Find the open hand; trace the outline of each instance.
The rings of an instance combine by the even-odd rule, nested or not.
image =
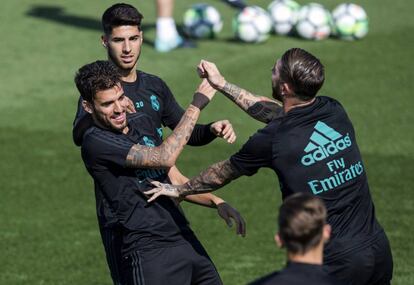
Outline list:
[[[167,196],[172,198],[176,198],[180,197],[179,193],[177,189],[174,185],[163,183],[156,181],[152,181],[151,184],[153,184],[155,188],[152,189],[143,193],[146,195],[152,195],[150,199],[147,200],[147,202],[151,202],[155,200],[157,198],[162,195]]]

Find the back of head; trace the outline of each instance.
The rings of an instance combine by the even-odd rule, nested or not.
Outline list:
[[[324,83],[324,67],[318,58],[304,50],[299,48],[292,48],[284,53],[281,59],[280,77],[282,82],[290,85],[296,97],[304,101],[312,100]]]
[[[284,245],[290,253],[297,254],[303,254],[316,247],[321,242],[324,227],[326,223],[326,209],[322,200],[313,195],[301,193],[297,193],[287,198],[280,207],[278,225],[279,223],[279,236]]]
[[[123,26],[127,25],[130,26],[138,26],[139,30],[141,30],[141,22],[143,18],[142,14],[133,6],[128,4],[122,3],[117,3],[107,9],[104,13],[102,17],[102,24],[103,30],[106,35],[109,35],[114,27]]]
[[[79,69],[75,76],[75,83],[83,99],[89,102],[92,102],[97,92],[109,89],[120,83],[120,76],[118,68],[112,63],[108,61],[99,60],[89,64],[85,65]]]

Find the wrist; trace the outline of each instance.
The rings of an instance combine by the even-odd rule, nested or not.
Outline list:
[[[193,100],[191,104],[192,105],[197,108],[201,111],[203,108],[207,106],[210,101],[208,97],[205,95],[199,92],[196,92],[193,97]]]
[[[221,91],[223,90],[225,85],[227,82],[224,77],[221,77],[221,78],[215,86],[215,89],[219,90],[217,91]]]
[[[216,196],[213,198],[212,199],[212,203],[213,203],[215,207],[217,207],[221,204],[226,203],[224,200]]]

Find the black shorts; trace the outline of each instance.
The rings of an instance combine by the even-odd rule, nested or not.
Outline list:
[[[100,227],[101,236],[105,251],[107,262],[110,272],[111,277],[114,285],[124,285],[123,278],[121,270],[122,264],[122,244],[123,246],[122,237],[122,233],[121,229],[117,227],[109,228]]]
[[[203,285],[220,285],[222,282],[215,267],[204,249],[199,242],[186,243],[175,246],[162,248],[143,250],[138,250],[130,254],[123,258],[123,277],[126,285],[188,285],[192,284]]]
[[[363,285],[367,284],[372,285],[387,285],[391,283],[393,271],[393,262],[392,255],[389,243],[385,233],[381,233],[375,241],[371,245],[364,248],[353,251],[348,254],[342,255],[340,258],[323,262],[326,271],[347,284],[354,285]]]

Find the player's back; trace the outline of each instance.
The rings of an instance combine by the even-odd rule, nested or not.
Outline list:
[[[278,175],[284,198],[296,192],[305,192],[314,194],[323,199],[328,211],[328,222],[332,227],[332,240],[340,244],[333,246],[333,242],[327,245],[326,252],[334,252],[339,248],[345,250],[370,241],[375,235],[382,230],[376,220],[373,203],[370,195],[365,168],[357,144],[352,124],[340,103],[329,97],[318,96],[312,105],[292,109],[286,116],[270,123],[269,127],[273,132],[273,161],[272,166]]]

